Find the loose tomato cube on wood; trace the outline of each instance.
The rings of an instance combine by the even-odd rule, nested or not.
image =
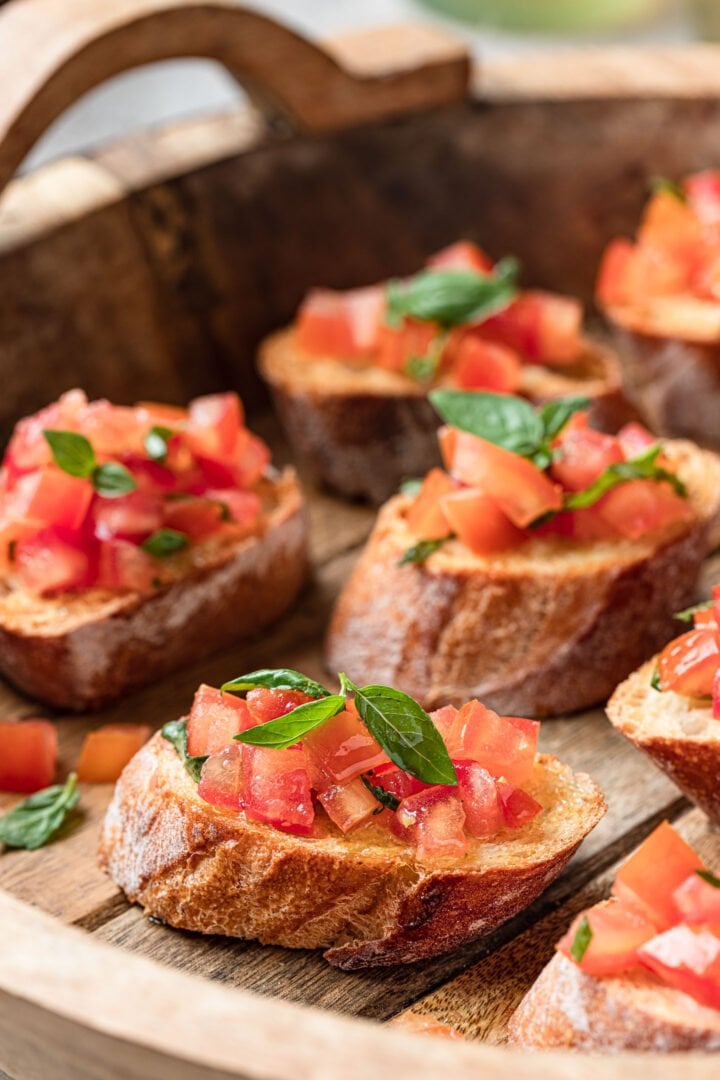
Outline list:
[[[231,744],[234,736],[253,726],[258,722],[250,713],[245,700],[202,683],[196,693],[187,726],[187,749],[190,756],[201,756],[210,755]]]
[[[638,949],[656,935],[656,928],[641,908],[628,902],[615,900],[598,904],[576,918],[567,933],[558,943],[557,949],[569,958],[573,959],[571,949],[582,919],[586,917],[593,935],[578,966],[593,976],[603,976],[621,972],[638,964]]]
[[[243,808],[243,796],[242,749],[239,744],[233,743],[212,753],[202,767],[198,790],[199,796],[205,801],[214,806],[237,810]]]
[[[54,779],[57,763],[57,730],[53,724],[45,720],[23,720],[13,722],[0,720],[0,791],[28,794],[40,790],[50,785]]]
[[[388,763],[389,758],[369,732],[353,709],[347,709],[309,733],[303,741],[315,789],[320,791],[332,786],[345,783],[362,774]]]
[[[280,750],[252,746],[245,743],[242,748],[243,797],[245,812],[249,819],[271,825],[284,831],[307,836],[312,830],[314,815],[312,794],[304,750],[298,746]]]
[[[368,821],[381,810],[381,805],[358,776],[347,784],[331,786],[319,795],[319,801],[332,821],[345,833],[355,827]]]
[[[451,528],[442,510],[440,501],[443,496],[455,490],[452,479],[442,469],[432,468],[425,477],[420,492],[408,510],[406,519],[408,527],[412,532],[424,539],[438,539],[448,536]]]
[[[720,938],[707,929],[695,930],[685,926],[675,926],[642,945],[638,951],[640,961],[669,985],[691,996],[700,1003],[716,1009],[720,1009]]]
[[[139,724],[112,724],[103,726],[89,733],[83,742],[77,766],[78,780],[90,783],[113,783],[118,779],[124,768],[150,737],[151,731],[150,726]]]
[[[483,274],[489,274],[493,268],[493,262],[487,254],[477,245],[470,241],[458,241],[439,251],[427,260],[427,266],[435,270],[468,270]]]
[[[478,555],[491,555],[516,546],[525,539],[523,532],[517,528],[491,497],[478,489],[471,487],[452,492],[440,499],[441,514],[450,529],[460,541]]]
[[[619,868],[612,891],[619,899],[629,899],[644,910],[660,931],[670,927],[677,921],[679,914],[673,898],[673,893],[695,870],[704,868],[702,861],[693,850],[668,823],[664,822],[650,834],[634,854]]]
[[[522,374],[522,360],[516,351],[500,343],[484,340],[475,334],[468,333],[463,335],[458,343],[452,349],[450,356],[454,381],[459,387],[469,390],[485,390],[503,393],[514,393],[520,386]]]
[[[658,665],[661,690],[669,690],[691,697],[703,697],[712,695],[715,675],[720,665],[720,648],[718,644],[718,635],[713,627],[701,627],[687,632],[668,644],[661,652]]]

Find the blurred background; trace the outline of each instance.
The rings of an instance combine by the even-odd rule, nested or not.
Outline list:
[[[324,36],[366,26],[416,19],[434,22],[468,41],[478,56],[513,56],[526,52],[613,43],[664,44],[720,39],[720,0],[363,0],[362,5],[355,0],[257,0],[247,5],[276,16],[310,36]],[[242,99],[242,92],[222,67],[205,61],[185,60],[142,68],[113,80],[87,95],[48,132],[24,165],[26,170],[62,155],[87,148],[138,129],[193,115],[230,109]],[[122,2],[118,0],[96,0],[97,4]],[[4,0],[12,5],[24,0]]]

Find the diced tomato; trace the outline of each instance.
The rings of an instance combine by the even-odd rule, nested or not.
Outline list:
[[[601,260],[596,286],[596,294],[600,303],[607,305],[624,304],[632,301],[637,296],[631,278],[635,247],[629,240],[619,238],[611,241],[605,250]]]
[[[136,406],[138,416],[146,430],[154,426],[166,427],[175,430],[182,430],[187,420],[187,411],[184,407],[164,403],[141,401]]]
[[[102,541],[100,546],[97,582],[99,586],[113,590],[143,592],[151,589],[157,580],[158,570],[151,556],[135,544],[125,540]]]
[[[679,259],[686,259],[697,255],[702,241],[701,229],[693,208],[670,192],[660,191],[653,195],[646,205],[637,234],[637,239],[640,246],[653,246],[670,252]]]
[[[48,525],[73,530],[79,530],[85,519],[93,498],[93,489],[88,479],[74,477],[54,466],[49,466],[19,478],[10,498],[12,514]]]
[[[430,786],[412,776],[392,763],[387,763],[376,768],[372,775],[372,782],[398,798],[402,799],[426,789]]]
[[[243,753],[240,744],[234,743],[212,752],[202,767],[198,790],[198,795],[205,801],[214,806],[237,810],[243,808]]]
[[[720,225],[720,173],[716,170],[705,170],[687,177],[682,184],[692,210],[702,225],[713,229]]]
[[[299,706],[314,699],[299,691],[290,689],[271,689],[259,687],[249,691],[246,698],[247,706],[255,723],[264,723],[287,714]]]
[[[455,490],[455,485],[447,473],[435,467],[425,477],[420,492],[408,510],[406,520],[409,529],[416,535],[424,539],[439,539],[448,535],[451,528],[441,508],[440,499],[444,495]]]
[[[457,719],[460,747],[457,752],[459,756],[475,761],[489,771],[494,777],[503,778],[516,787],[522,785],[532,773],[540,724],[534,721],[502,717],[475,700],[467,702],[461,709]]]
[[[486,340],[473,333],[465,333],[449,353],[449,362],[452,366],[453,380],[461,389],[474,390],[485,390],[503,393],[514,393],[520,387],[522,372],[522,360],[516,351],[503,344]]]
[[[660,931],[671,926],[678,920],[678,911],[673,899],[673,892],[697,869],[703,869],[703,864],[699,857],[668,823],[664,822],[651,833],[642,844],[619,869],[612,891],[620,899],[630,899],[641,906]]]
[[[468,270],[483,274],[491,273],[494,264],[488,255],[477,245],[470,241],[458,241],[444,248],[429,258],[426,265],[435,270]]]
[[[656,928],[640,907],[624,901],[614,900],[600,903],[578,916],[557,946],[559,951],[578,964],[572,955],[571,949],[581,922],[586,917],[593,935],[578,966],[593,976],[606,976],[624,971],[638,964],[637,949],[656,935]]]
[[[187,428],[185,436],[189,445],[195,453],[222,460],[231,458],[237,446],[243,420],[242,406],[237,394],[230,392],[199,397],[189,404]]]
[[[245,430],[243,434],[233,465],[232,474],[234,484],[244,488],[249,488],[255,485],[266,473],[271,460],[270,450],[261,438]],[[227,485],[223,483],[210,483],[211,487],[222,487]]]
[[[720,666],[720,650],[715,630],[711,627],[702,627],[687,632],[668,644],[661,653],[658,664],[661,690],[670,690],[689,697],[703,697],[712,695],[714,675]]]
[[[533,463],[505,449],[469,433],[457,430],[454,434],[454,445],[452,451],[452,472],[462,481],[472,487],[478,487],[491,498],[516,526],[525,527],[549,511],[559,510],[562,505],[562,493],[560,487],[552,482]]]
[[[121,539],[139,542],[146,538],[161,527],[163,523],[163,503],[159,496],[145,493],[135,490],[126,495],[111,499],[96,497],[92,509],[95,536],[102,540]]]
[[[296,338],[299,347],[307,352],[331,356],[350,357],[367,354],[375,345],[385,306],[384,286],[370,286],[343,292],[324,289],[314,289],[306,296],[299,309],[296,327]]]
[[[12,477],[51,463],[52,458],[50,448],[43,434],[44,430],[77,430],[79,416],[87,404],[87,398],[82,390],[71,390],[61,396],[59,400],[30,416],[21,419],[16,425],[5,455],[5,463]]]
[[[428,714],[441,735],[451,757],[458,756],[462,748],[461,736],[462,732],[462,723],[458,721],[459,711],[455,706],[447,705]]]
[[[713,677],[712,696],[712,711],[714,719],[720,719],[720,666]]]
[[[303,741],[316,790],[321,790],[330,786],[344,784],[360,774],[375,769],[389,761],[388,757],[364,725],[354,710],[347,709],[309,733]]]
[[[720,888],[703,879],[698,873],[693,873],[680,885],[673,891],[673,901],[683,921],[691,925],[712,924],[720,928]]]
[[[505,819],[499,797],[495,780],[486,769],[474,762],[463,762],[454,762],[458,780],[458,790],[465,812],[465,827],[472,836],[483,838],[493,836],[505,826]]]
[[[619,535],[631,539],[637,539],[651,532],[694,519],[694,512],[687,500],[678,495],[666,484],[647,479],[628,480],[608,491],[592,508],[596,514]]]
[[[652,446],[657,445],[658,439],[643,425],[635,421],[631,421],[623,426],[618,432],[616,437],[627,459],[635,457],[641,454]]]
[[[417,860],[424,861],[448,857],[459,859],[466,853],[468,844],[464,829],[465,813],[460,800],[452,787],[433,786],[403,800],[395,814],[395,820],[402,838],[406,833],[415,842]]]
[[[97,455],[101,459],[123,452],[142,453],[145,432],[144,425],[135,409],[127,406],[118,406],[105,399],[89,402],[79,414],[78,428],[90,441]]]
[[[205,498],[217,502],[230,516],[231,522],[243,529],[247,528],[255,522],[261,512],[262,504],[260,497],[253,492],[243,491],[235,489],[208,489],[205,493]]]
[[[379,366],[392,371],[404,372],[409,360],[426,355],[439,330],[438,326],[433,323],[406,318],[399,327],[383,325],[379,328],[375,361]]]
[[[528,792],[516,787],[504,780],[498,780],[496,787],[505,822],[511,828],[521,828],[533,820],[544,810],[543,806],[532,797]]]
[[[171,468],[157,461],[135,454],[123,454],[119,455],[122,463],[130,470],[138,486],[138,490],[141,494],[153,496],[164,495],[177,490],[178,484],[177,477]]]
[[[485,320],[477,328],[477,332],[491,340],[505,344],[528,360],[547,364],[572,362],[577,359],[580,349],[580,337],[582,322],[582,306],[580,302],[572,298],[538,290],[528,290],[516,298],[509,306]]]
[[[446,469],[451,470],[457,439],[458,429],[448,425],[442,425],[438,431],[438,440],[443,463]]]
[[[234,736],[255,725],[257,721],[250,714],[246,701],[232,694],[223,692],[206,684],[201,684],[195,695],[187,726],[187,749],[190,756],[203,756],[212,754],[226,746],[231,744]]]
[[[304,750],[299,745],[285,749],[271,749],[242,744],[243,791],[245,813],[249,819],[271,825],[284,831],[307,836],[312,830],[314,815],[312,794]]]
[[[186,498],[167,501],[163,506],[164,526],[185,534],[192,543],[199,542],[206,539],[224,526],[227,515],[221,503],[204,497],[192,496]]]
[[[319,795],[319,801],[332,821],[345,833],[357,826],[370,820],[379,810],[381,806],[359,777],[345,784],[329,787]]]
[[[720,1010],[720,938],[707,929],[695,930],[685,926],[675,926],[642,945],[637,952],[641,963],[652,970],[662,981],[689,995],[701,1004]]]
[[[717,617],[713,606],[712,608],[701,609],[693,613],[692,621],[695,628],[700,628],[711,629],[717,632],[718,628]]]
[[[384,285],[374,285],[346,291],[344,295],[345,306],[348,314],[354,351],[364,353],[373,349],[376,344],[379,328],[382,323],[386,306]]]
[[[478,555],[489,555],[517,546],[525,539],[525,534],[517,528],[491,497],[485,494],[478,488],[469,487],[452,493],[440,499],[441,513],[452,531],[460,541]]]
[[[57,728],[47,720],[23,720],[19,721],[0,721],[0,791],[30,793],[45,788],[53,782],[57,764]]]
[[[147,741],[151,734],[151,727],[140,724],[108,724],[96,729],[87,734],[82,745],[77,766],[78,780],[90,783],[112,783],[116,781],[127,764]]]
[[[14,560],[15,574],[18,585],[33,592],[44,594],[88,586],[92,580],[91,556],[87,546],[82,538],[66,530],[48,528],[17,542]]]
[[[624,461],[623,451],[618,440],[611,436],[587,427],[581,430],[575,429],[562,436],[558,442],[551,468],[551,475],[570,491],[580,491],[590,486],[612,465]]]

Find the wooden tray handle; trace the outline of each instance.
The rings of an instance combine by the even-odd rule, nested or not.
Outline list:
[[[251,94],[280,111],[306,132],[324,132],[452,102],[467,95],[470,66],[465,47],[433,29],[417,25],[384,28],[348,36],[317,45],[261,14],[225,0],[24,0],[8,5],[0,14],[0,54],[3,58],[3,92],[0,96],[0,192],[44,130],[86,91],[117,74],[142,64],[173,58],[202,57],[220,61]]]

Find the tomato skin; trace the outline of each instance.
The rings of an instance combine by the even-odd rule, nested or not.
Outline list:
[[[558,440],[555,456],[551,468],[551,475],[570,491],[580,491],[591,486],[611,465],[624,461],[624,455],[618,440],[612,436],[588,428],[572,430]]]
[[[426,265],[430,268],[437,270],[467,270],[474,271],[480,274],[487,274],[491,272],[494,264],[488,255],[476,244],[470,241],[458,241],[442,249],[428,259]]]
[[[244,804],[243,795],[242,749],[239,743],[233,743],[212,753],[202,767],[200,780],[198,786],[198,796],[213,806],[237,810],[242,809]]]
[[[245,812],[248,819],[264,823],[297,835],[309,835],[313,828],[314,810],[305,754],[300,746],[279,750],[242,744],[243,795]]]
[[[620,899],[630,899],[646,913],[658,930],[668,929],[677,922],[679,913],[673,899],[673,893],[695,870],[704,868],[702,861],[698,856],[668,823],[664,822],[651,833],[642,844],[619,869],[611,892]]]
[[[703,697],[712,695],[715,675],[720,665],[720,651],[716,630],[711,627],[702,627],[687,632],[668,644],[661,653],[658,664],[661,690],[669,690],[691,697]]]
[[[496,787],[506,825],[512,828],[521,828],[530,822],[543,811],[544,807],[527,792],[520,788],[516,787],[504,780],[498,780]]]
[[[638,949],[638,956],[642,964],[650,969],[666,983],[689,995],[702,1004],[720,1010],[720,938],[709,930],[695,930],[685,926],[676,926],[653,938]]]
[[[638,964],[638,949],[656,935],[656,929],[641,908],[628,902],[615,899],[608,902],[601,902],[578,916],[573,922],[569,930],[557,944],[557,949],[589,974],[601,977],[622,972]],[[592,933],[590,942],[580,962],[575,961],[570,950],[583,917],[587,919]]]
[[[28,794],[43,789],[52,783],[57,765],[57,728],[47,720],[22,720],[18,721],[0,721],[0,791]]]
[[[201,684],[195,695],[187,726],[187,749],[190,756],[203,756],[213,754],[232,743],[234,736],[255,725],[257,721],[251,715],[246,701],[232,694],[223,692],[206,684]]]
[[[150,726],[139,724],[109,724],[100,727],[88,733],[82,745],[76,771],[80,781],[90,783],[114,783],[119,777],[126,765],[149,739],[152,732]]]
[[[522,361],[517,352],[507,346],[496,342],[486,341],[473,333],[465,333],[452,349],[448,362],[452,367],[453,380],[460,388],[470,390],[486,390],[504,393],[515,393],[520,387],[522,371]]]
[[[273,689],[258,687],[248,691],[245,701],[255,724],[264,723],[282,716],[292,711],[297,707],[312,700],[309,696],[299,691],[290,689]]]
[[[441,497],[455,489],[452,479],[440,468],[432,468],[426,476],[419,493],[407,512],[406,520],[408,528],[416,535],[424,539],[437,539],[445,537],[450,533],[451,527],[442,510]]]
[[[314,788],[321,792],[329,787],[346,783],[362,773],[368,772],[388,763],[389,759],[362,722],[355,711],[349,708],[311,732],[304,738],[303,743],[306,752]]]
[[[330,787],[319,795],[318,800],[332,821],[345,834],[359,825],[367,823],[382,807],[358,776],[345,784]]]

